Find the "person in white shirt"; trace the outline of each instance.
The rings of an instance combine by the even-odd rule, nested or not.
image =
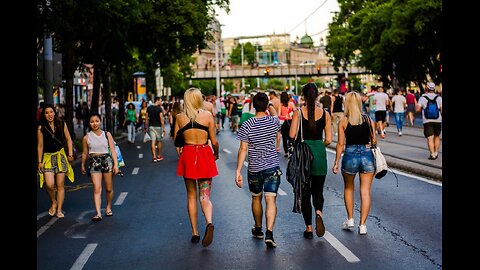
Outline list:
[[[405,119],[404,114],[407,104],[406,98],[403,95],[403,89],[397,88],[395,90],[396,95],[394,95],[392,99],[393,107],[393,111],[395,115],[395,121],[397,129],[398,135],[402,137],[402,130],[404,119]]]
[[[436,97],[436,101],[438,108],[438,118],[434,119],[427,119],[424,112],[422,114],[422,120],[424,128],[424,135],[427,139],[427,143],[430,155],[427,159],[434,160],[438,158],[438,152],[441,144],[440,139],[441,130],[442,124],[442,97],[435,93],[435,83],[429,82],[427,85],[427,93],[424,94],[419,98],[416,109],[416,112],[424,111],[427,106],[428,101],[427,97],[433,101]]]
[[[384,88],[380,86],[377,89],[373,103],[375,104],[375,120],[377,124],[378,129],[381,138],[385,138],[386,118],[387,110],[387,106],[390,105],[390,101],[389,96],[385,93]]]

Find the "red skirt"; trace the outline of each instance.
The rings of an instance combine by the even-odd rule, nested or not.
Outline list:
[[[177,175],[182,176],[185,178],[193,179],[197,180],[198,179],[212,178],[218,175],[217,167],[215,162],[212,148],[208,145],[185,145],[180,156],[177,167]]]

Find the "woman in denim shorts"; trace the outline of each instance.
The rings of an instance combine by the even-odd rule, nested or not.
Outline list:
[[[359,174],[360,182],[361,209],[360,213],[359,234],[364,235],[367,233],[366,222],[370,208],[370,192],[375,170],[374,162],[374,158],[370,148],[370,125],[376,130],[375,123],[366,115],[362,115],[362,106],[361,95],[354,90],[346,95],[344,117],[340,120],[338,130],[338,141],[336,147],[336,155],[334,165],[332,169],[334,174],[338,174],[339,162],[343,151],[343,156],[341,165],[342,174],[344,181],[344,200],[347,212],[347,219],[342,225],[342,229],[349,230],[354,230],[354,220],[353,215],[354,211],[354,180],[357,173]],[[376,135],[374,132],[372,140],[376,143]]]

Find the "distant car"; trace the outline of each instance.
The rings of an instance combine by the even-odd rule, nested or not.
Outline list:
[[[273,67],[278,67],[276,68],[281,67],[287,67],[288,65],[287,63],[281,62],[277,62],[272,64]]]
[[[315,64],[316,63],[312,60],[306,60],[299,64],[299,66],[314,66]]]

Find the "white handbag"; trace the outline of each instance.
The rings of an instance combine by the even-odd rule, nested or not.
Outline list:
[[[151,137],[150,137],[148,132],[145,132],[143,140],[144,144],[145,143],[151,140]]]
[[[388,168],[387,162],[386,162],[385,158],[381,152],[380,148],[377,146],[374,147],[372,146],[371,150],[373,154],[375,161],[375,169],[376,167],[375,174],[375,178],[379,179],[383,177],[387,174]]]

